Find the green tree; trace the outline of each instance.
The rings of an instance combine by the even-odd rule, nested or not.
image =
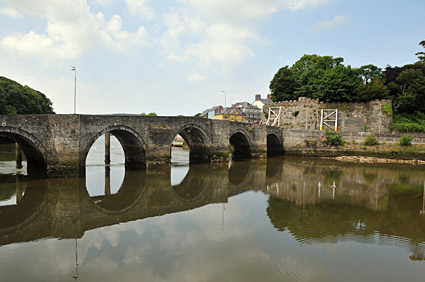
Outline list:
[[[400,73],[396,81],[400,88],[401,92],[397,100],[396,109],[401,112],[413,112],[418,111],[425,112],[425,106],[423,102],[425,101],[425,78],[420,70],[414,69],[408,69]]]
[[[425,52],[421,51],[419,52],[418,52],[414,55],[417,55],[419,59],[420,62],[425,63]],[[421,45],[424,49],[425,47],[425,40],[423,40],[418,44]]]
[[[12,80],[8,79],[4,77],[0,77],[0,114],[50,114],[54,113],[52,106],[52,102],[42,93],[33,89],[28,86],[23,86],[16,82]]]
[[[318,98],[322,101],[327,102],[357,102],[357,91],[358,87],[361,82],[355,71],[349,66],[338,65],[333,68],[325,70],[320,78],[315,82],[317,85],[317,90],[315,94],[314,93],[314,98]]]
[[[280,68],[278,72],[274,76],[270,83],[271,96],[273,101],[276,102],[286,100],[291,100],[296,99],[294,92],[297,88],[297,84],[293,73],[291,69],[287,66]]]

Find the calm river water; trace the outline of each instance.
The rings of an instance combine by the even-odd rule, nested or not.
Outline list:
[[[425,281],[425,214],[424,210],[425,168],[412,166],[349,165],[331,161],[282,157],[263,160],[236,162],[224,165],[187,165],[188,152],[181,149],[173,150],[173,168],[158,171],[124,170],[121,148],[113,140],[112,157],[113,164],[107,170],[103,164],[103,146],[99,140],[92,148],[87,161],[87,176],[83,179],[64,179],[30,180],[25,176],[25,168],[16,172],[13,161],[13,147],[1,146],[0,181],[0,281],[244,281]]]

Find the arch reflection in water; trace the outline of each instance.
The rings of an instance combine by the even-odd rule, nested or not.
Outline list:
[[[109,195],[90,196],[84,185],[84,179],[50,179],[38,182],[33,181],[25,183],[27,191],[22,199],[17,205],[0,207],[0,245],[30,241],[49,237],[64,238],[80,238],[88,230],[149,217],[188,210],[212,203],[219,203],[226,202],[228,197],[226,170],[219,170],[208,173],[204,170],[194,169],[190,170],[180,185],[171,188],[170,181],[170,171],[149,173],[144,170],[126,170],[123,182],[117,193]]]

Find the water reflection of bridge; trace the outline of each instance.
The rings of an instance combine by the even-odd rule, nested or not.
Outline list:
[[[425,218],[419,214],[422,204],[424,176],[410,169],[396,171],[373,167],[336,166],[330,163],[322,163],[318,165],[290,160],[270,159],[266,161],[234,162],[231,167],[205,165],[191,166],[184,180],[177,186],[170,186],[170,172],[126,171],[122,186],[117,194],[91,197],[85,187],[84,179],[54,179],[16,182],[17,191],[26,192],[16,205],[0,207],[0,245],[29,241],[50,237],[63,238],[81,238],[87,230],[140,219],[193,209],[212,203],[226,203],[229,197],[252,190],[269,194],[267,213],[274,227],[281,232],[287,230],[300,242],[309,244],[345,240],[358,241],[364,243],[377,242],[388,245],[396,245],[412,251],[411,259],[423,259],[425,251],[424,241],[425,235]]]

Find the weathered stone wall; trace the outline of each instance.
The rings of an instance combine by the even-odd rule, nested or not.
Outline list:
[[[301,97],[297,100],[285,101],[265,105],[263,114],[268,113],[270,107],[282,107],[280,122],[281,127],[288,129],[320,129],[321,109],[338,109],[338,130],[345,132],[361,132],[386,133],[390,132],[390,128],[392,117],[388,112],[388,106],[392,102],[389,100],[376,100],[365,103],[329,103],[319,102],[319,100]],[[263,122],[267,121],[266,116],[263,116]]]
[[[85,174],[85,163],[87,155],[93,143],[102,135],[108,132],[115,136],[120,142],[124,150],[126,166],[145,166],[150,167],[170,164],[172,143],[177,134],[181,135],[191,148],[190,162],[203,162],[226,161],[231,157],[232,152],[242,151],[248,148],[250,157],[266,157],[267,151],[267,136],[273,133],[282,144],[282,136],[281,129],[260,124],[253,124],[206,119],[194,117],[158,117],[124,116],[78,115],[16,115],[14,116],[0,116],[0,136],[11,138],[22,146],[28,161],[28,173],[33,175],[32,170],[37,169],[43,174],[50,176],[72,176]],[[237,134],[238,138],[232,143],[231,138]]]

